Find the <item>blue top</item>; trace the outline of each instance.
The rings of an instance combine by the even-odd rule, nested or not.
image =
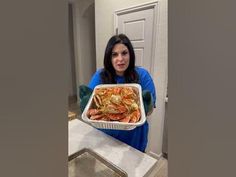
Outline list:
[[[98,129],[113,137],[137,149],[143,152],[145,151],[147,145],[148,139],[148,122],[146,121],[143,125],[135,128],[136,129],[130,130],[118,130],[102,129]],[[155,104],[156,99],[155,86],[151,77],[147,70],[141,67],[136,67],[135,69],[137,72],[139,76],[139,83],[141,86],[143,91],[144,90],[148,90],[151,92],[153,99],[154,103],[152,104],[156,105]],[[102,84],[102,82],[100,76],[102,69],[99,69],[92,77],[88,86],[92,89],[94,89],[97,85]],[[116,76],[115,80],[119,83],[125,83],[125,78],[121,76]]]

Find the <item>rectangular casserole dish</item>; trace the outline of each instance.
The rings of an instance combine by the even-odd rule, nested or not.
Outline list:
[[[98,85],[95,87],[93,92],[82,114],[82,120],[88,123],[97,128],[106,129],[127,130],[131,130],[135,128],[144,124],[146,120],[146,117],[143,104],[142,94],[142,90],[140,85],[139,84],[135,84],[131,83],[133,84],[106,84]],[[128,123],[116,121],[110,121],[96,120],[92,120],[88,118],[86,114],[89,109],[90,108],[91,108],[92,101],[95,93],[95,90],[98,88],[108,88],[111,87],[131,87],[137,91],[138,95],[140,112],[141,116],[139,121],[135,123]]]

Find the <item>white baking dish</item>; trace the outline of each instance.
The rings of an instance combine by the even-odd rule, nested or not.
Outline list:
[[[136,88],[137,92],[138,90],[139,98],[141,117],[139,121],[135,123],[127,123],[115,121],[110,121],[96,120],[92,120],[88,118],[86,114],[88,110],[91,106],[94,95],[95,92],[93,90],[93,92],[82,114],[82,120],[83,120],[88,123],[97,128],[106,129],[128,130],[131,130],[135,128],[144,124],[146,120],[146,118],[143,103],[142,94],[142,90],[140,85],[138,84],[104,84],[100,85],[97,85],[94,89],[100,88],[119,87],[125,87],[127,86]]]

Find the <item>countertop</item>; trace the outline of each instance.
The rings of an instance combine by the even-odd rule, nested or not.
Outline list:
[[[158,160],[146,154],[139,151],[124,143],[119,141],[108,135],[81,121],[77,119],[69,121],[68,133],[69,141],[68,156],[84,148],[90,148],[97,153],[106,159],[122,169],[127,173],[129,177],[143,177],[149,175],[156,164]]]

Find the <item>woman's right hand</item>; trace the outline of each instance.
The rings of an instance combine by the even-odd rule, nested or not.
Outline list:
[[[79,85],[79,91],[80,103],[80,107],[81,113],[83,112],[86,106],[93,91],[92,89],[85,85],[81,85],[80,87]]]

